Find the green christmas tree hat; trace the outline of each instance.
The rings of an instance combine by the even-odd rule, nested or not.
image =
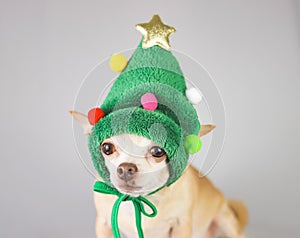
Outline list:
[[[177,60],[169,50],[170,47],[168,37],[176,29],[163,24],[158,15],[155,15],[149,23],[141,24],[137,25],[137,29],[143,33],[143,39],[133,54],[125,68],[120,74],[114,83],[109,93],[100,108],[92,109],[88,116],[90,123],[94,126],[89,137],[89,148],[94,165],[97,171],[107,184],[112,185],[109,178],[109,172],[106,168],[104,160],[100,152],[100,145],[105,139],[115,135],[126,133],[134,134],[145,137],[157,143],[160,147],[164,148],[169,160],[170,177],[166,185],[170,185],[180,177],[187,165],[189,154],[197,152],[201,146],[201,142],[198,136],[200,125],[197,114],[192,104],[198,103],[199,96],[194,89],[188,90],[187,89],[184,77]],[[119,56],[122,62],[122,56]]]

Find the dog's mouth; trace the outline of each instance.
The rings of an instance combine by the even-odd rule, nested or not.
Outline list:
[[[118,187],[123,191],[127,193],[136,192],[142,189],[142,188],[141,186],[137,186],[131,185],[126,183],[126,184],[119,185]]]

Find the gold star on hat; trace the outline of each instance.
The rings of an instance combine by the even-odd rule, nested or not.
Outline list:
[[[144,36],[143,42],[142,43],[142,47],[145,48],[149,48],[155,45],[157,45],[167,50],[170,50],[169,36],[177,30],[173,27],[163,24],[159,15],[154,15],[151,20],[147,23],[143,23],[139,24],[136,25],[136,29],[141,32]]]

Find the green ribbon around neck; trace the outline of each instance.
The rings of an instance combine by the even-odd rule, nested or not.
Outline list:
[[[116,190],[115,188],[111,187],[104,183],[99,181],[96,181],[94,185],[94,191],[105,194],[115,195],[119,197],[118,198],[115,202],[112,210],[111,217],[111,222],[112,230],[114,238],[121,238],[118,225],[118,215],[120,206],[123,201],[132,201],[135,211],[136,227],[138,232],[139,238],[144,238],[144,236],[141,223],[142,219],[141,214],[142,214],[148,217],[155,217],[157,214],[157,210],[153,203],[152,203],[147,199],[141,196],[135,197],[125,194],[123,194]],[[153,211],[150,214],[145,211],[144,204],[145,204]]]

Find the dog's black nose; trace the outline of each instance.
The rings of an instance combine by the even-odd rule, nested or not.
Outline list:
[[[135,164],[131,163],[123,163],[119,165],[117,169],[117,173],[120,179],[127,181],[128,181],[134,178],[135,175],[138,170],[137,166]]]

